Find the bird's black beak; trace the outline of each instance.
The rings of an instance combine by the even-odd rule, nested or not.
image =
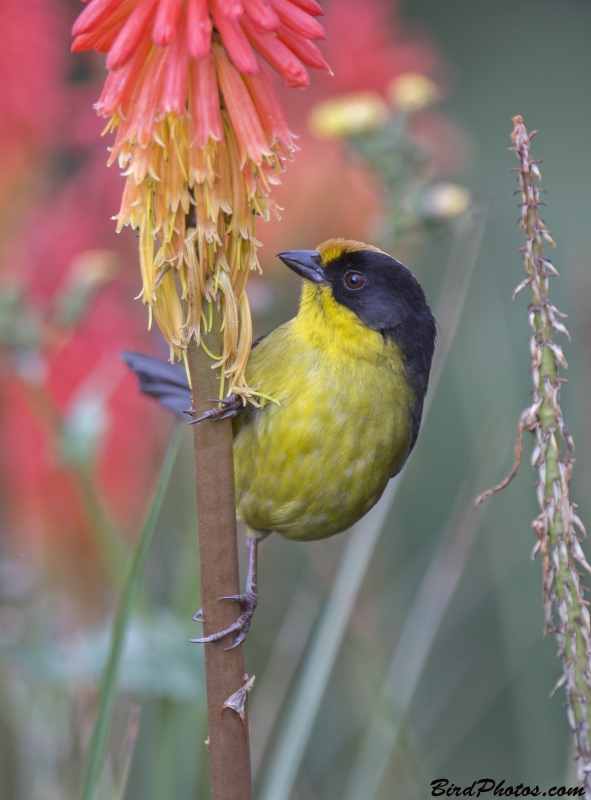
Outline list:
[[[294,250],[278,254],[278,258],[282,260],[285,264],[297,274],[303,278],[317,284],[325,282],[326,280],[321,264],[321,258],[320,253],[316,250]]]

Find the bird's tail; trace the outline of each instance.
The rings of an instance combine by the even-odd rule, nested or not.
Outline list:
[[[139,353],[126,351],[122,353],[121,357],[137,376],[139,380],[141,392],[154,398],[163,406],[183,418],[185,412],[191,408],[191,393],[186,373],[184,368],[154,357]]]

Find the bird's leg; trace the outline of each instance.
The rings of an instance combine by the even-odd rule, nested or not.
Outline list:
[[[236,638],[231,646],[225,649],[230,650],[241,644],[246,638],[258,600],[257,577],[257,563],[259,536],[250,532],[247,538],[248,565],[245,589],[245,593],[218,598],[218,600],[228,600],[239,604],[242,610],[240,617],[230,627],[206,637],[189,640],[195,643],[201,643],[216,642],[233,633],[237,633]],[[196,621],[204,621],[200,608],[192,618]]]
[[[244,407],[244,403],[241,397],[235,393],[229,396],[218,400],[211,398],[211,402],[219,403],[222,405],[207,411],[192,420],[188,424],[192,425],[203,421],[207,419],[214,421],[218,421],[225,419],[233,418],[239,415]],[[183,412],[192,416],[197,413],[195,410],[191,409]]]

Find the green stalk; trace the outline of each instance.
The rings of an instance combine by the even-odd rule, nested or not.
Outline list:
[[[522,212],[520,226],[525,233],[526,244],[522,250],[527,276],[516,289],[514,296],[527,286],[532,287],[528,314],[531,327],[530,350],[532,358],[533,402],[521,415],[513,471],[500,484],[476,498],[478,503],[506,486],[516,474],[521,462],[523,432],[529,429],[535,436],[535,445],[532,463],[538,473],[537,494],[541,512],[532,524],[538,539],[536,549],[542,554],[543,594],[547,633],[556,634],[559,656],[563,661],[563,674],[556,686],[565,685],[567,716],[573,732],[579,781],[584,786],[587,798],[591,797],[591,627],[588,609],[583,597],[577,563],[591,572],[581,548],[576,529],[584,536],[585,532],[570,499],[570,480],[572,475],[574,444],[561,411],[559,366],[567,367],[561,348],[554,341],[555,332],[569,334],[558,318],[564,316],[548,300],[548,278],[558,274],[548,258],[543,255],[544,243],[555,246],[550,234],[539,214],[540,192],[533,179],[541,180],[540,171],[530,152],[532,134],[528,133],[520,116],[515,116],[512,138],[519,165],[517,169]]]
[[[101,691],[98,712],[89,751],[88,763],[84,783],[81,800],[94,800],[99,786],[116,699],[118,679],[127,632],[131,619],[133,608],[137,597],[149,550],[160,514],[180,441],[182,424],[177,423],[168,449],[159,480],[144,528],[135,552],[124,587],[113,630],[110,653]]]
[[[544,591],[547,631],[556,633],[559,653],[564,662],[564,672],[560,681],[565,683],[567,713],[574,735],[579,780],[585,788],[587,797],[591,796],[591,693],[590,672],[591,634],[588,611],[583,600],[576,560],[589,570],[576,536],[575,525],[582,530],[569,496],[569,483],[572,472],[574,444],[563,420],[560,402],[559,364],[566,365],[562,352],[553,342],[554,330],[567,332],[556,319],[557,310],[548,302],[548,275],[553,273],[542,253],[544,240],[554,244],[538,215],[539,191],[534,188],[533,175],[540,175],[529,153],[530,138],[520,119],[516,118],[513,137],[520,164],[519,178],[524,206],[523,226],[526,236],[525,261],[532,288],[530,310],[534,331],[532,344],[534,387],[534,403],[541,400],[535,433],[537,444],[537,466],[540,479],[539,499],[542,512],[534,524],[544,559]]]

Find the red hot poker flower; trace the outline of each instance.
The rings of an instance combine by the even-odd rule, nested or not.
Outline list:
[[[220,362],[233,382],[232,390],[245,390],[244,371],[250,346],[249,306],[244,291],[249,270],[258,268],[255,216],[266,218],[277,211],[269,193],[296,148],[278,99],[256,53],[263,57],[282,75],[287,86],[304,87],[310,82],[306,66],[330,70],[314,41],[326,37],[316,18],[323,11],[315,0],[91,0],[74,25],[74,52],[91,48],[108,53],[109,74],[96,109],[110,120],[108,129],[118,129],[109,163],[118,160],[127,178],[117,227],[129,225],[139,229],[144,302],[148,304],[170,345],[171,353],[181,357],[191,336],[199,342],[201,326],[208,324],[202,306],[221,297],[225,322],[224,351]]]

